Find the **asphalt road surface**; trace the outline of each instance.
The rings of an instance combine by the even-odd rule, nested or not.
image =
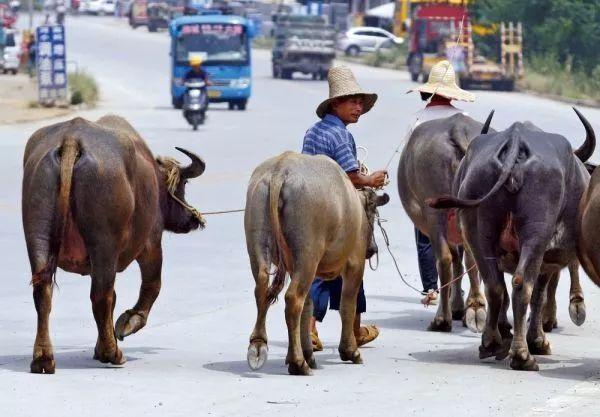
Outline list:
[[[526,373],[509,370],[508,361],[478,360],[480,337],[455,322],[451,334],[432,333],[424,330],[436,311],[420,306],[417,295],[399,281],[390,258],[382,247],[378,272],[367,271],[365,280],[368,308],[363,320],[380,326],[381,336],[362,351],[364,365],[341,363],[337,353],[340,325],[338,312],[330,311],[319,330],[326,349],[315,355],[319,366],[312,377],[289,377],[284,362],[287,342],[282,299],[269,311],[268,326],[270,353],[268,364],[258,372],[250,372],[245,359],[248,339],[255,320],[254,287],[246,251],[241,213],[210,217],[207,230],[187,235],[164,235],[163,287],[145,328],[120,344],[128,361],[123,367],[105,366],[91,359],[97,334],[89,299],[90,279],[59,271],[51,318],[51,332],[57,366],[56,375],[33,375],[28,372],[37,321],[29,284],[30,276],[20,217],[21,162],[25,141],[36,129],[50,122],[0,126],[0,255],[3,267],[0,296],[0,409],[5,416],[160,416],[216,415],[221,416],[295,415],[326,416],[465,416],[514,416],[597,415],[600,396],[600,291],[583,275],[588,321],[580,328],[571,323],[568,316],[568,278],[564,275],[558,291],[558,328],[549,337],[554,355],[537,358],[541,371]],[[183,157],[172,148],[177,145],[197,151],[207,162],[206,174],[188,184],[187,200],[203,211],[244,208],[245,187],[252,171],[262,160],[286,150],[299,150],[305,130],[316,121],[315,107],[327,94],[327,83],[302,79],[287,81],[271,79],[268,52],[254,51],[254,93],[245,112],[227,110],[221,104],[210,108],[207,124],[194,133],[179,112],[170,107],[168,39],[166,32],[150,34],[143,28],[133,30],[113,18],[67,17],[67,57],[94,74],[101,86],[102,100],[97,110],[80,112],[82,116],[93,120],[109,112],[124,116],[139,130],[155,154]],[[422,105],[415,94],[404,94],[413,85],[405,73],[356,66],[352,67],[364,88],[381,94],[375,108],[351,129],[358,143],[368,149],[367,164],[374,169],[384,167],[401,141],[414,114]],[[530,120],[544,129],[566,135],[576,146],[582,142],[585,132],[569,105],[517,93],[477,92],[477,103],[461,105],[475,118],[482,121],[491,109],[496,109],[494,128],[505,128],[515,120]],[[418,286],[418,272],[412,225],[403,211],[395,187],[396,158],[391,166],[390,204],[380,210],[406,279]],[[134,264],[117,278],[117,315],[135,303],[140,282],[138,269]],[[599,133],[600,110],[580,108]]]

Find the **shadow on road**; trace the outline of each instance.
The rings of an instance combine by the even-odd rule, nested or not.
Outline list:
[[[61,369],[115,369],[124,367],[109,364],[105,364],[93,359],[93,348],[87,349],[82,349],[79,347],[64,347],[55,349],[54,355],[57,372]],[[6,370],[16,372],[30,373],[30,367],[31,355],[6,355],[0,357],[0,370]],[[126,364],[141,359],[131,354],[151,355],[160,353],[160,351],[171,349],[148,347],[131,347],[129,348],[121,348],[127,360]]]

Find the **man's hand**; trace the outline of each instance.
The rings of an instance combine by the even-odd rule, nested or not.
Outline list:
[[[387,177],[387,171],[383,170],[373,172],[371,175],[363,175],[358,171],[348,172],[348,177],[356,188],[368,186],[367,187],[377,188],[381,187],[385,185],[385,181]]]

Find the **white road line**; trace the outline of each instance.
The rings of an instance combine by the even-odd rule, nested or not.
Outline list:
[[[575,385],[560,395],[549,399],[543,406],[533,408],[521,417],[547,417],[564,416],[591,417],[600,415],[600,373],[582,382]]]

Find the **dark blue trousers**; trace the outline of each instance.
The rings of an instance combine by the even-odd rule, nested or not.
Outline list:
[[[417,250],[419,270],[424,292],[437,289],[438,287],[437,283],[438,279],[438,275],[436,267],[436,261],[430,241],[428,237],[415,228],[415,235]]]
[[[342,278],[340,277],[333,280],[325,281],[317,277],[316,277],[311,287],[310,294],[314,304],[313,315],[317,321],[322,322],[326,314],[328,306],[333,310],[339,310],[340,308],[342,285]],[[366,310],[366,298],[364,292],[363,284],[361,284],[357,298],[357,313],[364,313]]]

